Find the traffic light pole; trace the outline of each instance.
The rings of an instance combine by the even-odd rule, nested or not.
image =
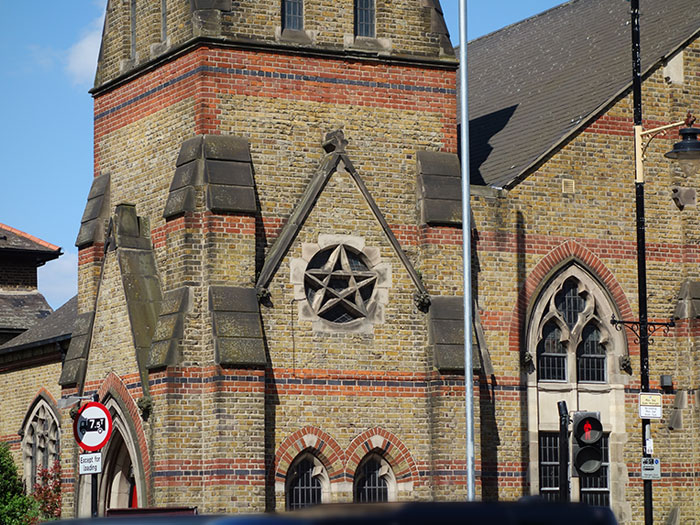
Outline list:
[[[566,401],[559,401],[557,404],[560,418],[559,433],[559,501],[565,503],[569,502],[570,497],[569,476],[569,446],[568,433],[569,417]]]

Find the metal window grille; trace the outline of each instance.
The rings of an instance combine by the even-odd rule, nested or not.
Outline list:
[[[355,22],[355,36],[371,37],[375,37],[375,5],[374,0],[355,0],[354,12]]]
[[[381,502],[388,502],[388,490],[387,483],[380,471],[382,467],[380,459],[376,456],[371,456],[360,465],[356,474],[355,485],[355,501],[360,503]]]
[[[552,501],[559,501],[559,435],[556,433],[539,433],[539,468],[540,494],[545,500]]]
[[[303,508],[321,503],[321,497],[322,491],[320,482],[314,475],[314,463],[311,458],[305,457],[293,465],[288,475],[291,477],[288,483],[287,494],[287,509],[291,510]]]
[[[571,330],[575,325],[579,315],[583,310],[585,306],[585,302],[578,292],[578,282],[574,279],[569,279],[564,284],[563,289],[555,296],[555,304],[557,309],[561,314]]]
[[[299,30],[303,30],[303,0],[283,0],[282,6],[282,25],[283,29]]]
[[[606,354],[604,345],[600,344],[601,338],[600,331],[594,325],[590,324],[584,328],[582,335],[582,340],[578,347],[577,358],[577,376],[579,382],[606,382]]]
[[[567,360],[566,347],[561,341],[561,331],[555,322],[549,322],[544,326],[543,331],[542,338],[538,345],[538,380],[548,380],[565,381],[567,374]]]
[[[580,477],[580,501],[589,505],[598,506],[610,506],[609,471],[609,435],[605,434],[601,439],[603,458],[602,465],[597,473],[590,475],[585,475]]]

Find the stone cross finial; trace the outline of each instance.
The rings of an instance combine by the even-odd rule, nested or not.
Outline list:
[[[328,153],[336,152],[339,153],[345,153],[345,148],[348,143],[348,141],[344,139],[344,134],[342,130],[339,129],[326,134],[325,140],[323,144],[323,149]]]

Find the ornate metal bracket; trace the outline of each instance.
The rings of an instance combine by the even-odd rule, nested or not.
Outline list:
[[[613,314],[611,319],[611,323],[618,331],[622,331],[623,327],[628,328],[635,336],[635,343],[638,344],[640,340],[640,331],[641,323],[638,321],[633,321],[617,320]],[[658,330],[663,329],[663,335],[665,336],[669,334],[670,328],[675,327],[675,322],[672,318],[669,322],[647,322],[646,324],[647,334],[646,335],[650,343],[654,343],[652,337]]]

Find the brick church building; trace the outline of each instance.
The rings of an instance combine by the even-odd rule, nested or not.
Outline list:
[[[79,475],[70,408],[58,409],[61,397],[96,394],[112,413],[115,431],[104,451],[98,488],[100,512],[125,507],[196,507],[207,514],[285,510],[322,502],[460,500],[466,498],[461,197],[458,149],[457,61],[438,0],[109,0],[94,89],[94,176],[77,238],[79,289],[74,312],[49,326],[71,339],[59,363],[32,362],[30,349],[44,347],[50,336],[0,347],[1,393],[0,439],[9,442],[29,482],[40,463],[60,459],[64,516],[89,514],[91,479]],[[604,433],[604,465],[595,475],[571,478],[572,500],[611,506],[621,523],[641,523],[643,499],[640,469],[639,348],[633,333],[616,330],[610,319],[633,319],[637,311],[629,4],[622,0],[574,0],[469,43],[470,149],[473,223],[474,365],[477,495],[483,500],[514,500],[527,495],[556,496],[558,401],[565,400],[570,410],[599,411]],[[652,423],[655,453],[662,463],[662,479],[654,483],[655,518],[679,524],[700,512],[699,386],[700,242],[695,194],[700,174],[686,174],[662,156],[678,140],[676,131],[657,137],[646,150],[649,320],[675,319],[675,328],[656,335],[650,349],[652,390],[662,393],[665,417]],[[694,0],[641,1],[644,124],[647,129],[681,120],[689,109],[700,112],[700,13]]]

